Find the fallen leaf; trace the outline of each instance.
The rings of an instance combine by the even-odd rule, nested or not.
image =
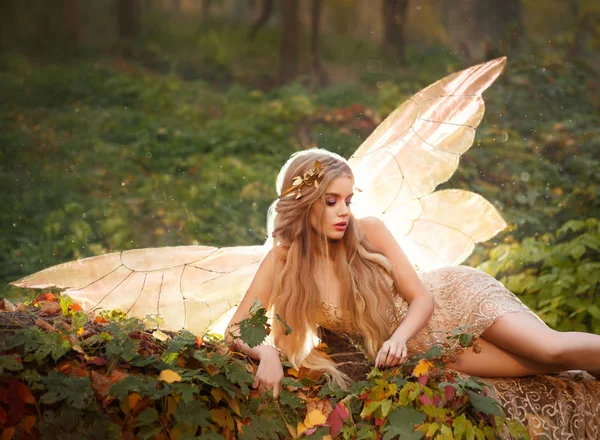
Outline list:
[[[164,342],[170,339],[171,339],[171,337],[160,330],[157,330],[152,333],[152,335],[153,337],[160,341]]]
[[[40,316],[49,316],[58,314],[62,311],[59,303],[55,301],[49,301],[43,300],[36,303],[39,307],[40,311]]]
[[[223,428],[227,428],[233,431],[234,425],[233,419],[229,411],[225,408],[219,408],[210,410],[211,418],[213,421]]]
[[[46,321],[42,319],[39,318],[34,321],[35,324],[43,330],[49,333],[53,333],[57,330],[50,324]]]
[[[182,377],[177,373],[171,370],[167,369],[168,370],[164,370],[159,374],[158,379],[159,381],[163,381],[168,383],[172,383],[181,381]]]
[[[304,425],[308,428],[311,428],[315,426],[321,425],[326,423],[326,418],[321,411],[317,410],[313,410],[307,414],[304,421]]]
[[[0,435],[0,440],[11,440],[13,437],[15,433],[16,429],[14,426],[11,426],[11,427],[4,429]]]
[[[424,359],[421,359],[416,366],[413,371],[412,375],[415,377],[419,377],[426,374],[433,365],[431,362]]]
[[[6,299],[2,299],[0,302],[0,310],[4,311],[11,312],[17,311],[17,307],[9,301]]]
[[[96,372],[96,371],[92,370],[91,373],[92,389],[95,391],[96,395],[102,399],[104,399],[108,396],[109,390],[112,385],[111,380],[102,374]]]

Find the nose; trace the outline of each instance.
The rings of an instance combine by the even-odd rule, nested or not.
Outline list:
[[[350,213],[349,206],[348,206],[344,203],[342,203],[340,208],[338,211],[338,216],[341,217],[347,217],[349,214]]]

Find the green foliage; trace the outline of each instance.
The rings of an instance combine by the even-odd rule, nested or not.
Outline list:
[[[550,232],[537,237],[531,237],[498,246],[490,251],[490,259],[478,266],[502,281],[509,289],[517,294],[550,325],[561,330],[576,330],[600,333],[600,310],[598,303],[600,288],[600,221],[596,218],[589,218],[582,220],[570,220],[554,232]]]
[[[17,434],[45,436],[45,430],[67,438],[116,438],[127,436],[142,438],[225,438],[232,436],[245,439],[320,438],[324,436],[351,438],[433,438],[438,435],[471,438],[495,438],[506,426],[513,432],[522,432],[522,426],[506,419],[503,411],[494,400],[487,396],[483,384],[474,378],[462,379],[444,368],[445,359],[457,348],[473,345],[474,341],[459,329],[448,336],[449,349],[441,347],[409,359],[403,366],[385,371],[374,369],[364,382],[355,382],[345,391],[328,384],[307,370],[296,371],[284,362],[288,375],[282,382],[283,388],[278,399],[274,399],[270,391],[263,393],[251,388],[257,366],[251,359],[232,351],[220,342],[207,343],[186,331],[169,334],[143,330],[139,319],[106,320],[100,317],[85,324],[84,333],[76,323],[78,313],[68,299],[44,295],[46,302],[52,298],[67,308],[44,326],[47,334],[36,327],[24,328],[1,340],[0,353],[1,383],[17,391],[11,401],[0,400],[11,411],[20,411],[20,416],[13,421]],[[257,302],[244,326],[263,327],[263,339],[268,329],[265,309]],[[250,345],[261,342],[253,332],[242,333],[243,341]],[[69,349],[65,350],[62,338],[69,341]],[[142,358],[152,362],[137,363]]]

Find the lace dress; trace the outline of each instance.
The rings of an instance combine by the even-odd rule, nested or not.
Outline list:
[[[409,353],[425,351],[437,343],[445,342],[445,333],[460,327],[477,337],[481,335],[496,319],[508,313],[522,312],[537,316],[498,281],[484,272],[467,266],[458,266],[454,267],[446,267],[420,274],[421,280],[433,295],[435,302],[435,310],[427,325],[407,343]],[[347,331],[343,318],[335,306],[322,301],[321,308],[322,313],[318,318],[319,325],[333,331]],[[395,326],[402,320],[408,310],[408,302],[399,295],[395,295],[395,310],[388,310],[390,322]],[[391,290],[393,286],[390,278],[388,282]]]
[[[558,375],[539,375],[521,378],[501,378],[487,379],[493,395],[504,407],[509,415],[527,426],[533,439],[600,439],[600,383],[584,372],[569,372]],[[443,268],[420,274],[421,279],[433,295],[436,305],[434,313],[425,327],[407,343],[409,353],[425,351],[435,344],[445,342],[444,333],[463,326],[470,333],[479,336],[498,318],[509,313],[525,313],[538,317],[498,281],[484,272],[465,266]],[[335,306],[322,302],[321,312],[317,318],[320,326],[333,333],[348,333],[344,320]],[[401,296],[396,295],[395,310],[387,310],[392,324],[398,323],[405,315],[409,305]],[[389,285],[394,288],[390,278]]]

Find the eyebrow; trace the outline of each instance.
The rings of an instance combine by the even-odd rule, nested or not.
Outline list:
[[[325,193],[326,196],[329,195],[340,197],[341,197],[340,194],[334,193]],[[353,193],[352,193],[345,198],[351,197],[355,194]]]

